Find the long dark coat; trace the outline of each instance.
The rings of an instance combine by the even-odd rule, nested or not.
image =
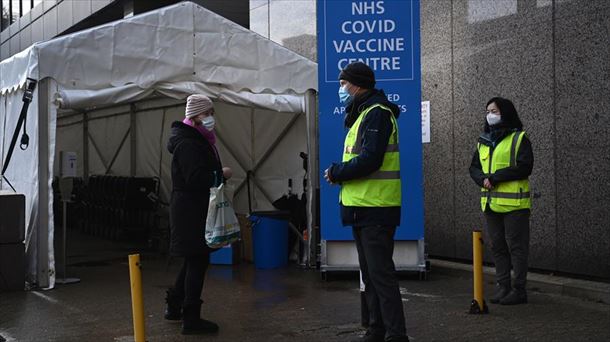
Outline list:
[[[208,253],[213,250],[206,246],[204,234],[210,194],[210,188],[214,185],[217,175],[222,176],[222,167],[216,152],[210,143],[194,128],[178,121],[172,124],[171,134],[167,148],[173,156],[171,168],[172,182],[172,190],[170,206],[170,224],[171,238],[170,253],[174,256],[194,255]]]

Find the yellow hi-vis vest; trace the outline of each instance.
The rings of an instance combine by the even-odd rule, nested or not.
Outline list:
[[[496,183],[491,191],[481,187],[481,207],[484,212],[488,203],[492,212],[501,213],[505,213],[521,209],[527,209],[531,208],[530,192],[528,179]],[[482,168],[483,174],[493,174],[498,170],[516,165],[517,152],[518,152],[525,132],[520,131],[514,132],[503,139],[493,150],[488,146],[479,143],[478,148],[480,161]]]
[[[373,109],[378,107],[389,112],[392,124],[392,132],[389,139],[388,146],[385,152],[382,165],[379,170],[365,177],[353,180],[343,182],[340,194],[340,202],[346,206],[369,207],[395,207],[401,205],[401,192],[398,127],[395,117],[389,108],[379,104],[375,104],[365,109],[360,115],[347,134],[344,145],[343,162],[346,162],[359,155],[362,150],[362,136],[359,128],[366,115]]]

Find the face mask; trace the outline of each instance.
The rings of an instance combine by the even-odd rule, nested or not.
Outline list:
[[[492,126],[496,125],[501,122],[501,115],[490,113],[488,113],[486,119],[489,125]]]
[[[215,125],[215,120],[213,116],[209,116],[204,118],[201,120],[202,125],[209,131],[211,131],[214,129]]]
[[[349,102],[350,100],[351,102],[352,97],[347,90],[347,86],[343,86],[339,88],[338,93],[340,101],[340,103],[344,104]]]

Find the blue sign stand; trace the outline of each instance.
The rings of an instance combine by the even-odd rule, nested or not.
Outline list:
[[[319,164],[322,172],[333,162],[340,162],[345,135],[347,131],[344,125],[345,109],[340,105],[337,93],[339,87],[338,74],[344,66],[355,61],[362,61],[374,70],[377,82],[376,88],[384,90],[390,101],[398,105],[401,111],[398,121],[399,127],[402,189],[402,201],[401,224],[395,235],[396,240],[422,241],[421,252],[423,256],[423,213],[421,105],[420,30],[419,0],[396,0],[374,1],[344,0],[317,0],[318,25],[319,131]],[[338,200],[340,186],[331,186],[321,178],[320,184],[321,200],[321,238],[322,242],[335,241],[353,241],[350,227],[342,227]]]

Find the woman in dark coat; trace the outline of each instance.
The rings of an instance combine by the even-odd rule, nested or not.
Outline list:
[[[201,296],[205,274],[209,264],[210,249],[205,242],[205,227],[211,188],[225,177],[230,178],[230,168],[223,168],[215,145],[214,122],[214,108],[211,100],[206,95],[194,94],[187,98],[185,118],[182,122],[177,121],[172,124],[171,136],[168,143],[168,150],[173,155],[171,168],[172,176],[172,190],[170,207],[171,255],[185,258],[183,265],[173,288],[167,291],[165,318],[169,320],[183,320],[182,334],[216,333],[219,329],[217,324],[200,318]]]
[[[480,136],[470,167],[470,176],[481,189],[481,208],[485,216],[496,268],[496,290],[489,302],[496,304],[511,305],[527,303],[526,280],[528,265],[531,202],[529,186],[529,177],[532,172],[534,160],[531,143],[524,132],[522,123],[512,102],[507,99],[496,97],[488,101],[486,109],[487,114],[483,132]],[[514,272],[515,278],[511,285],[511,267]]]

